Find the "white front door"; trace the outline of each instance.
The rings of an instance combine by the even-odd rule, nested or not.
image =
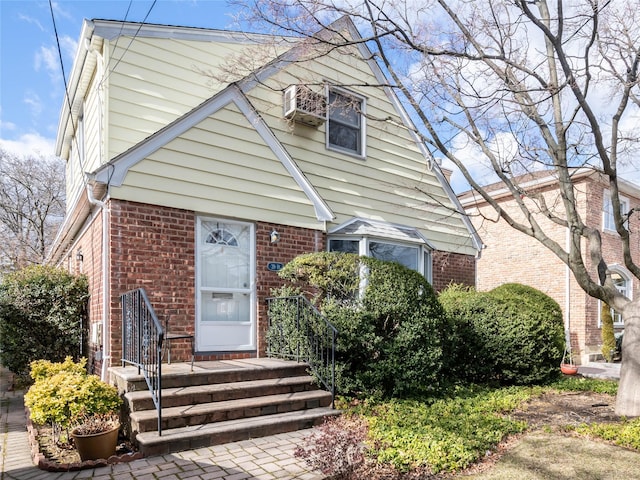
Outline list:
[[[227,220],[199,217],[197,225],[197,300],[196,346],[197,352],[209,352],[255,350],[256,329],[255,324],[255,237],[253,224],[237,222]]]

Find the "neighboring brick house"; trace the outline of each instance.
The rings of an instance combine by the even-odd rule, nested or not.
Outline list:
[[[120,294],[144,286],[161,321],[167,320],[173,332],[194,334],[197,360],[259,356],[265,353],[265,297],[281,282],[274,269],[303,253],[327,250],[349,251],[398,261],[421,272],[440,290],[452,281],[473,284],[480,240],[438,165],[432,161],[399,100],[390,89],[377,86],[386,84],[386,77],[363,44],[314,58],[307,46],[269,36],[194,28],[97,20],[84,22],[59,126],[56,153],[67,161],[67,214],[48,261],[88,275],[90,287],[90,364],[98,371],[120,363],[122,340]],[[261,59],[266,47],[276,54],[250,75],[226,84],[207,74],[228,64],[231,56],[244,53],[245,58]],[[340,32],[359,38],[353,23],[345,18],[333,24]],[[186,341],[173,347],[171,357],[186,360],[189,346]],[[262,47],[254,56],[247,50]]]
[[[570,269],[548,249],[536,240],[508,226],[504,220],[496,222],[497,214],[476,194],[467,192],[458,196],[486,246],[477,264],[476,286],[479,290],[486,291],[505,283],[516,282],[535,287],[555,299],[564,311],[565,328],[569,326],[572,349],[583,363],[599,357],[601,346],[600,301],[589,296],[579,287]],[[614,279],[630,299],[639,294],[640,287],[631,274],[624,266],[620,237],[615,230],[610,200],[606,194],[608,186],[604,178],[590,169],[575,170],[572,176],[579,211],[586,224],[601,229],[604,259],[608,264]],[[548,204],[562,213],[557,180],[550,172],[535,172],[537,174],[523,177],[517,182],[525,193],[542,192]],[[511,194],[498,183],[486,187],[501,208],[517,218],[521,215]],[[627,212],[631,209],[640,207],[640,187],[624,181],[619,181],[623,211]],[[550,238],[566,248],[568,238],[566,229],[537,214],[536,219]],[[640,232],[640,219],[635,215],[630,218],[630,233]],[[617,332],[622,331],[624,327],[620,316],[614,313],[614,327]],[[637,240],[632,243],[632,258],[640,258],[640,245]],[[590,272],[594,272],[594,267],[589,257],[585,256],[586,265]]]

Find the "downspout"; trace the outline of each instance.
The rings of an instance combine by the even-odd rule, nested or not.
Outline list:
[[[110,330],[109,311],[110,302],[109,247],[109,237],[108,231],[109,225],[109,210],[105,202],[95,198],[92,187],[88,182],[86,186],[87,196],[90,204],[98,206],[102,212],[102,253],[101,257],[102,271],[102,343],[101,372],[100,376],[102,381],[108,381],[107,375],[111,357]],[[104,59],[102,54],[92,47],[89,40],[85,38],[85,47],[88,52],[96,56],[97,75],[99,79],[104,77]],[[102,117],[100,114],[99,119],[99,135],[101,138],[103,132],[102,123]],[[100,93],[102,86],[102,82],[98,88],[98,99],[100,104],[103,104]],[[109,195],[108,184],[107,186],[106,199]],[[99,163],[102,164],[101,157]]]
[[[107,369],[111,358],[110,337],[109,306],[110,293],[109,274],[108,230],[109,222],[108,223],[109,210],[105,203],[95,198],[92,187],[87,183],[86,189],[88,199],[91,204],[99,207],[102,211],[102,253],[101,257],[102,271],[102,289],[103,293],[102,304],[102,352],[101,381],[107,381]]]

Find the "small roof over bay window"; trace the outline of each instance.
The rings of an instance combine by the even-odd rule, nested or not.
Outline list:
[[[328,251],[338,251],[368,256],[382,260],[395,261],[424,275],[428,281],[432,282],[432,263],[431,252],[433,248],[428,241],[416,228],[368,219],[354,218],[329,231],[328,242]]]

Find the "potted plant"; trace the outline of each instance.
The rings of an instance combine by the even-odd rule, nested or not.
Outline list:
[[[85,368],[86,359],[82,359],[76,364],[69,356],[63,363],[54,363],[44,360],[31,363],[31,373],[34,383],[25,395],[25,404],[30,410],[30,417],[35,424],[51,424],[55,441],[64,446],[70,444],[72,437],[82,460],[94,460],[100,458],[107,458],[115,453],[119,426],[118,414],[122,401],[115,387],[102,382],[97,376],[88,374]],[[92,454],[84,454],[86,450],[78,445],[82,440],[82,432],[93,432],[94,436],[99,431],[111,433],[116,438],[115,442],[109,442],[109,450],[101,450],[97,458],[89,458]],[[69,433],[76,431],[77,435]]]
[[[578,366],[574,363],[572,351],[567,349],[566,348],[560,365],[561,373],[568,375],[576,375],[578,372]]]
[[[70,435],[73,439],[81,459],[86,460],[108,459],[111,455],[115,454],[118,441],[118,435],[120,427],[119,415],[113,414],[94,414],[92,415],[84,415],[77,419]]]

